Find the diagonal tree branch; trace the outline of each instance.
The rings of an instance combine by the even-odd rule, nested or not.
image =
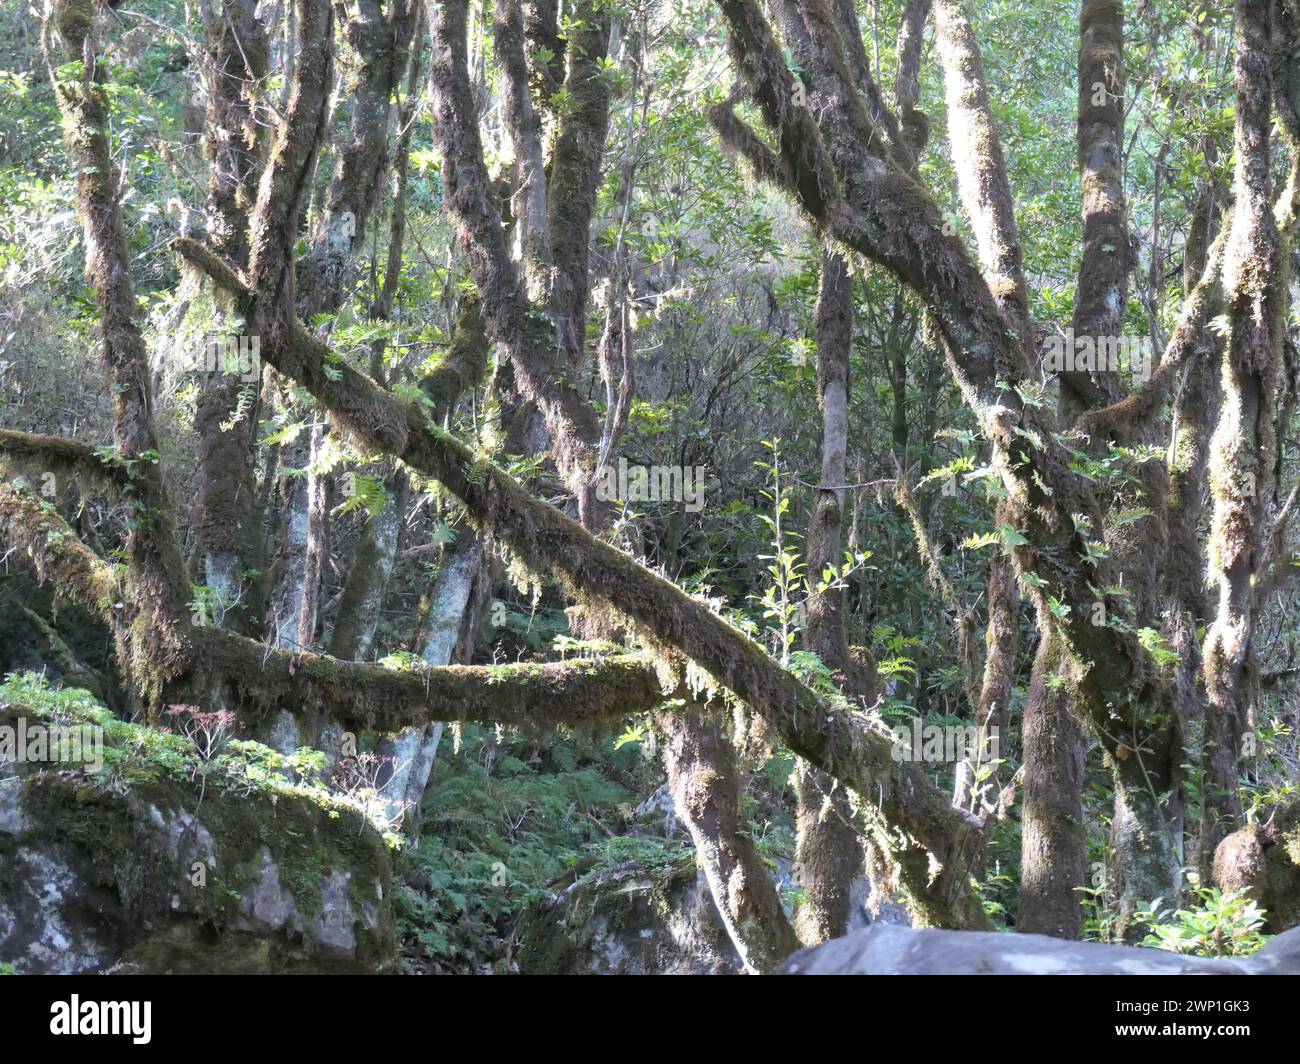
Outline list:
[[[119,458],[133,469],[130,485],[133,518],[127,540],[126,598],[131,610],[129,635],[119,627],[121,659],[146,705],[154,705],[182,656],[172,634],[184,602],[185,580],[158,458],[158,444],[154,431],[147,350],[140,328],[126,235],[120,218],[117,173],[109,148],[107,91],[95,28],[96,10],[91,0],[48,0],[42,39],[50,76],[64,121],[66,143],[77,171],[76,202],[86,241],[86,272],[100,308],[100,331],[104,362],[113,397],[114,442]],[[80,65],[79,80],[64,80],[54,53],[56,36],[68,61]]]
[[[1089,485],[1074,471],[1051,414],[1012,387],[1028,378],[1028,365],[1019,338],[1008,334],[1005,320],[982,276],[955,235],[947,235],[934,199],[915,181],[886,162],[864,165],[852,188],[836,176],[829,160],[853,157],[850,149],[826,149],[821,132],[834,144],[844,127],[823,117],[820,129],[802,109],[794,108],[790,72],[756,5],[749,0],[720,0],[735,60],[780,147],[781,167],[767,167],[772,176],[790,180],[785,189],[830,236],[854,251],[890,269],[914,291],[935,318],[953,376],[988,437],[1024,541],[1015,549],[1019,568],[1036,576],[1035,603],[1054,617],[1072,654],[1086,666],[1079,686],[1089,714],[1111,735],[1133,729],[1132,715],[1123,710],[1152,679],[1137,640],[1088,622],[1092,607],[1114,575],[1105,559],[1088,559],[1085,525],[1102,528],[1101,511]],[[724,138],[736,128],[722,104],[713,113]],[[813,194],[827,187],[837,194],[831,199]],[[730,146],[741,153],[754,137]]]
[[[309,390],[366,449],[396,455],[413,468],[439,481],[463,503],[474,522],[532,571],[557,576],[579,600],[609,605],[635,622],[638,629],[659,645],[678,648],[763,718],[792,750],[875,802],[881,819],[930,848],[943,872],[929,902],[931,919],[949,925],[971,919],[965,904],[964,862],[970,857],[965,840],[974,827],[911,762],[894,762],[890,738],[859,714],[834,712],[757,645],[705,606],[527,492],[506,473],[426,422],[418,409],[388,393],[332,355],[329,349],[296,325],[262,348],[264,359]],[[198,264],[211,257],[192,254],[192,241],[175,240],[176,250]],[[258,299],[240,284],[233,296],[255,310]]]

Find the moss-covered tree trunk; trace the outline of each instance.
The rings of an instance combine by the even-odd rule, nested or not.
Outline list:
[[[1050,615],[1039,613],[1039,646],[1026,705],[1022,739],[1025,779],[1022,844],[1023,883],[1017,927],[1023,931],[1077,939],[1082,929],[1081,890],[1087,882],[1082,793],[1085,741],[1069,680],[1070,666],[1053,634]],[[1118,0],[1085,0],[1081,8],[1078,66],[1077,148],[1082,190],[1083,247],[1072,326],[1075,335],[1099,339],[1123,335],[1130,258],[1123,181],[1125,90],[1123,6]],[[1124,388],[1117,372],[1065,368],[1059,373],[1061,421],[1069,425],[1081,412],[1118,400]]]
[[[179,239],[174,248],[242,302],[262,335],[264,357],[280,371],[298,381],[331,411],[335,423],[365,447],[394,455],[440,482],[526,567],[555,574],[582,601],[608,603],[662,645],[679,648],[762,716],[791,749],[860,792],[876,797],[867,812],[874,821],[900,826],[934,856],[922,901],[933,921],[953,927],[970,919],[967,841],[972,826],[913,765],[893,762],[889,741],[848,715],[827,714],[827,707],[757,646],[707,608],[524,491],[511,478],[446,435],[429,429],[422,413],[339,360],[296,322],[289,265],[300,195],[317,142],[325,96],[327,55],[304,45],[286,115],[278,129],[253,220],[253,254],[247,283],[202,245]],[[450,171],[470,178],[469,184],[448,184],[448,202],[458,226],[476,237],[465,242],[491,334],[506,343],[517,373],[522,365],[509,341],[521,341],[525,308],[514,298],[502,303],[487,294],[502,276],[514,276],[493,211],[486,211],[487,182],[464,70],[463,11],[458,3],[432,7],[436,117],[440,134],[454,133],[447,148]],[[301,33],[306,41],[319,41],[328,17],[317,0],[305,0]]]
[[[402,520],[408,497],[407,479],[400,471],[385,482],[386,499],[379,513],[367,516],[342,592],[330,637],[329,651],[332,656],[345,660],[367,660],[371,655],[390,578],[397,560]]]
[[[1059,640],[1048,629],[1040,640],[1025,702],[1021,739],[1024,760],[1020,894],[1016,917],[1016,930],[1071,939],[1081,937],[1082,915],[1080,888],[1086,883],[1086,836],[1082,798],[1085,740],[1081,725],[1069,707],[1070,664],[1063,654]]]
[[[1204,330],[1200,341],[1202,349],[1188,368],[1173,407],[1174,440],[1170,465],[1168,503],[1169,550],[1165,578],[1165,592],[1170,605],[1171,644],[1180,656],[1174,683],[1174,700],[1185,745],[1193,758],[1203,756],[1206,719],[1206,702],[1202,671],[1202,633],[1211,621],[1204,582],[1202,528],[1205,518],[1210,437],[1218,419],[1221,396],[1218,379],[1222,362],[1222,339],[1211,330]],[[1207,182],[1198,191],[1184,253],[1184,291],[1192,293],[1209,264],[1210,247],[1217,235],[1220,193]],[[1202,802],[1195,865],[1205,883],[1210,880],[1217,829],[1212,823],[1214,804]],[[1201,737],[1200,747],[1190,744],[1195,736]]]
[[[734,747],[722,729],[718,712],[693,706],[680,713],[658,714],[655,723],[665,736],[664,761],[677,812],[688,827],[720,917],[746,968],[753,973],[771,972],[801,944],[784,913],[772,877],[759,854],[740,811],[743,783]]]
[[[324,207],[314,224],[308,254],[298,266],[298,311],[307,319],[337,313],[346,297],[356,249],[362,245],[369,220],[379,199],[387,166],[391,103],[403,77],[420,11],[416,0],[390,0],[387,13],[379,0],[366,0],[342,9],[342,34],[345,44],[337,117],[346,122],[347,134],[339,148]],[[320,582],[319,560],[328,538],[328,507],[319,505],[329,492],[328,479],[316,470],[322,439],[314,429],[309,443],[300,441],[286,453],[282,473],[285,496],[284,545],[276,607],[278,645],[296,629],[300,646],[310,645],[315,626]],[[341,620],[340,653],[352,658],[373,628],[388,575],[395,560],[398,513],[387,512],[366,527],[345,586],[344,602],[350,610]],[[293,472],[304,467],[311,468],[305,482]]]
[[[1210,816],[1203,845],[1208,849],[1235,827],[1242,813],[1237,793],[1238,766],[1244,751],[1244,737],[1251,728],[1257,681],[1254,640],[1258,609],[1256,582],[1267,571],[1266,522],[1275,468],[1279,368],[1285,331],[1283,319],[1288,261],[1273,211],[1271,166],[1273,75],[1270,45],[1271,5],[1260,0],[1238,0],[1236,7],[1236,52],[1235,199],[1224,263],[1224,295],[1231,328],[1222,364],[1223,403],[1211,446],[1210,471],[1213,511],[1210,545],[1210,580],[1218,595],[1217,614],[1206,637],[1203,665],[1208,700],[1207,731]]]
[[[488,337],[505,346],[519,393],[541,413],[558,470],[573,493],[581,521],[590,528],[603,525],[608,512],[595,497],[600,430],[592,409],[572,383],[584,347],[590,229],[608,119],[609,89],[598,69],[608,41],[609,14],[595,5],[580,5],[580,46],[566,49],[565,106],[557,117],[545,191],[546,238],[537,232],[542,213],[536,181],[523,192],[525,215],[514,220],[526,234],[523,273],[510,254],[486,166],[467,65],[467,2],[431,2],[428,11],[433,47],[431,70],[436,136],[446,161],[446,203],[481,300]],[[501,12],[507,29],[498,36],[509,90],[507,116],[513,141],[535,162],[536,111],[518,84],[519,62],[508,7]],[[544,282],[536,255],[546,255],[553,266]],[[530,171],[525,166],[513,176],[518,190]]]
[[[828,567],[838,572],[843,565],[842,523],[848,432],[849,365],[854,307],[852,274],[844,257],[831,251],[823,251],[814,323],[822,426],[821,475],[807,540],[807,571],[814,590],[809,596],[804,644],[837,675],[846,691],[855,697],[871,694],[868,678],[850,656],[844,616],[844,595],[840,587],[816,590]],[[804,892],[795,919],[800,940],[810,945],[845,934],[848,926],[852,881],[864,872],[863,848],[847,791],[824,773],[801,760],[795,765],[796,825],[795,879]]]
[[[226,366],[221,358],[203,370],[194,425],[199,436],[201,461],[196,505],[197,533],[196,553],[201,580],[213,593],[218,609],[210,621],[251,636],[261,618],[261,581],[245,575],[262,569],[261,522],[255,473],[257,417],[261,381],[260,364],[240,358],[240,369]],[[211,166],[206,213],[208,240],[216,251],[241,270],[248,266],[248,224],[262,162],[265,117],[260,108],[261,81],[268,75],[269,39],[252,0],[224,0],[202,7],[205,39],[203,75],[208,99],[203,141],[204,153]]]
[[[369,515],[363,528],[347,576],[331,635],[331,654],[346,659],[366,659],[370,654],[400,544],[401,529],[409,492],[409,477],[399,468],[384,476],[386,501],[379,515]],[[389,240],[383,284],[370,309],[373,320],[389,320],[401,280],[404,253],[410,146],[421,71],[418,51],[408,61],[406,94],[398,111],[399,132],[394,162],[395,184],[389,227]],[[380,384],[386,383],[383,358],[386,342],[380,339],[371,348],[371,376]],[[399,19],[393,27],[396,36],[405,33],[405,24]],[[422,9],[414,5],[416,29],[422,20]],[[438,409],[432,416],[440,421]]]
[[[419,0],[361,0],[339,7],[344,47],[341,62],[341,84],[335,116],[346,123],[346,134],[337,148],[336,161],[323,208],[313,224],[309,252],[299,267],[299,310],[308,321],[317,314],[336,312],[346,296],[356,249],[363,245],[370,219],[379,200],[389,159],[389,137],[393,98],[398,94],[408,60],[419,11]]]
[[[48,5],[44,40],[49,71],[63,119],[65,138],[76,169],[75,201],[85,240],[87,277],[99,306],[102,355],[113,399],[113,463],[121,466],[131,519],[126,548],[126,614],[112,625],[120,661],[130,680],[133,692],[152,712],[160,707],[166,690],[184,666],[184,651],[176,631],[183,618],[186,586],[162,473],[154,422],[147,350],[141,331],[126,234],[120,216],[118,170],[111,155],[108,128],[107,72],[97,40],[96,22],[101,13],[90,0],[59,0]],[[55,54],[55,38],[61,47],[64,66]]]

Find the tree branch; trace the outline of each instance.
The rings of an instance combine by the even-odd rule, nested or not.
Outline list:
[[[419,662],[407,668],[391,668],[381,664],[340,661],[329,656],[280,650],[215,627],[191,627],[186,636],[196,668],[224,687],[245,713],[272,713],[285,706],[295,712],[314,712],[385,732],[437,722],[488,722],[544,728],[562,725],[604,724],[657,707],[666,698],[657,670],[648,656],[632,654],[540,664],[514,664],[494,666],[429,666]]]
[[[52,584],[58,593],[79,602],[93,610],[118,633],[122,629],[121,602],[122,590],[115,567],[82,543],[71,528],[53,507],[4,479],[0,479],[0,527],[6,540],[25,554],[34,566],[39,581]]]
[[[97,480],[122,485],[128,482],[124,467],[104,459],[99,450],[77,440],[61,437],[35,434],[0,428],[0,455],[25,463],[32,460],[39,460],[50,471],[59,470],[90,475]]]

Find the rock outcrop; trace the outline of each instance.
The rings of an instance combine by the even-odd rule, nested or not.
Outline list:
[[[308,782],[290,783],[280,756],[257,744],[233,739],[205,758],[188,738],[121,722],[82,691],[54,691],[30,675],[0,685],[0,961],[20,973],[266,973],[385,972],[395,965],[390,852],[387,841],[354,804]],[[30,747],[34,737],[55,727],[86,729],[80,750]]]
[[[744,967],[720,920],[706,882],[690,854],[672,862],[626,861],[611,868],[590,872],[565,889],[531,906],[521,917],[515,933],[520,944],[516,956],[521,974],[739,974]]]
[[[1067,941],[1041,935],[988,932],[915,930],[882,923],[792,955],[781,970],[783,974],[828,975],[917,975],[940,974],[996,975],[1070,975],[1093,974],[1140,975],[1245,974],[1300,974],[1300,927],[1279,936],[1252,958],[1212,959],[1181,955],[1161,950]]]
[[[1213,869],[1214,882],[1225,891],[1249,889],[1250,895],[1267,914],[1265,928],[1272,933],[1300,924],[1300,801],[1276,808],[1264,824],[1249,824],[1224,838],[1215,851]]]

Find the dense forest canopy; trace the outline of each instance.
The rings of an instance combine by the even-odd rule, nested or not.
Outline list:
[[[1300,209],[1300,6],[1296,1],[968,0],[45,0],[45,9],[0,12],[0,676],[0,724],[90,727],[105,749],[48,773],[4,766],[20,815],[71,846],[109,840],[68,882],[119,896],[122,928],[50,949],[48,914],[1,922],[0,961],[20,971],[140,970],[775,971],[794,953],[873,921],[1145,945],[1213,957],[1247,955],[1300,920],[1299,355],[1294,232]],[[155,930],[166,905],[205,929],[190,953]],[[33,842],[14,828],[0,849],[19,869]],[[60,818],[71,805],[95,810],[93,834]],[[24,913],[16,873],[0,910]]]

